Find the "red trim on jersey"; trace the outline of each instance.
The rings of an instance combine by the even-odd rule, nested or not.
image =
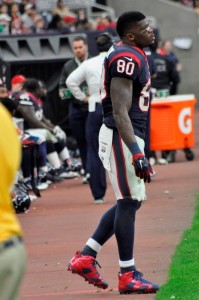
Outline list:
[[[103,65],[104,71],[104,75],[103,73],[104,76],[103,81],[103,85],[105,93],[105,95],[102,99],[101,97],[101,102],[105,101],[103,100],[107,98],[108,94],[108,92],[106,88],[106,75],[105,68],[105,64]],[[101,94],[101,88],[100,90],[100,96]]]
[[[126,185],[128,189],[129,196],[131,196],[131,194],[128,182],[126,175],[127,175],[126,171],[126,167],[124,155],[122,144],[122,140],[120,136],[119,137],[119,143],[120,147],[123,160],[124,173]],[[120,192],[123,197],[123,199],[126,195],[123,194],[122,188],[120,184],[120,180],[118,175],[119,173],[119,168],[116,157],[114,143],[113,145],[113,151],[115,163],[116,171],[117,175],[117,179],[118,185]]]
[[[139,67],[140,67],[141,62],[139,58],[135,55],[129,52],[123,52],[121,53],[120,53],[113,57],[110,61],[108,67],[111,65],[114,60],[120,57],[126,56],[132,58],[137,62]]]
[[[28,96],[30,96],[33,100],[34,102],[38,104],[39,107],[43,106],[42,105],[42,101],[31,93],[29,92],[24,92],[28,94]]]
[[[145,51],[144,53],[144,49],[143,51],[142,49],[135,46],[133,46],[127,45],[129,46],[134,49],[135,49],[141,54],[144,56],[146,56]],[[125,45],[125,43],[124,43],[120,41],[120,43],[119,41],[116,45],[118,46],[121,45]]]
[[[125,159],[122,143],[122,139],[120,135],[119,137],[119,142],[122,156],[124,169],[125,170],[124,174],[125,178],[124,177],[126,184],[126,185],[128,189],[129,196],[131,196],[131,194],[127,178],[126,174],[127,176],[126,168]]]
[[[116,157],[114,143],[113,145],[113,151],[115,163],[116,170],[117,176],[117,180],[119,189],[122,196],[123,196],[121,185],[120,186],[120,181],[118,176],[119,172],[118,168],[117,161]]]
[[[131,47],[137,50],[137,51],[145,57],[146,57],[146,55],[144,51],[142,49],[135,46],[133,46]]]
[[[144,56],[145,60],[147,63],[147,64],[149,68],[148,62],[148,58],[145,52],[145,51],[140,48],[134,46],[131,48],[135,48],[138,52]]]

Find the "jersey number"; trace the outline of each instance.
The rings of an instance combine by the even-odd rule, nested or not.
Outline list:
[[[134,70],[135,65],[134,63],[129,61],[130,62],[127,62],[124,60],[121,59],[117,61],[117,72],[120,73],[126,73],[128,75],[132,75]]]
[[[141,95],[139,99],[139,106],[141,110],[142,111],[147,112],[149,107],[149,102],[150,90],[150,86],[151,82],[150,77],[146,84],[143,88],[141,92]]]

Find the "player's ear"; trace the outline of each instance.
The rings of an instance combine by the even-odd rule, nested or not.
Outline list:
[[[133,41],[135,40],[135,36],[131,33],[127,33],[126,35],[128,39],[128,40]]]

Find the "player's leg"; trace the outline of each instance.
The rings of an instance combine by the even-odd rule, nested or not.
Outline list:
[[[113,235],[114,231],[114,221],[115,217],[116,205],[115,205],[104,213],[93,235],[89,238],[81,252],[77,252],[70,262],[68,266],[68,270],[81,276],[87,281],[92,284],[96,286],[104,289],[108,287],[108,283],[103,279],[97,270],[96,265],[100,266],[96,261],[96,257],[98,253],[101,249],[103,244]]]
[[[134,248],[135,220],[137,210],[140,208],[142,201],[146,199],[144,182],[135,176],[134,169],[131,163],[131,153],[121,139],[117,132],[114,132],[113,139],[113,154],[111,157],[115,162],[111,163],[111,171],[110,175],[111,182],[118,200],[115,216],[114,230],[118,246],[120,271],[119,276],[119,289],[120,293],[150,293],[158,290],[158,286],[144,279],[136,269],[133,250]],[[144,142],[138,138],[137,141],[140,148],[144,152]]]
[[[114,231],[114,224],[116,205],[115,205],[107,211],[102,217],[94,233],[88,240],[85,246],[81,252],[76,253],[75,257],[71,260],[68,266],[68,270],[76,273],[83,277],[84,279],[97,286],[103,288],[107,288],[108,284],[104,281],[98,272],[96,268],[96,261],[95,259],[103,244],[113,235]],[[109,129],[102,125],[103,130],[105,130],[105,133],[103,136],[107,138],[107,142],[110,142],[110,149],[111,151],[112,138],[108,136],[106,130]],[[108,155],[107,160],[110,160],[110,155]],[[107,153],[109,151],[104,151]]]
[[[135,189],[134,193],[131,186],[135,183],[129,181],[128,171],[134,172],[133,166],[131,164],[130,169],[127,164],[130,157],[124,157],[129,154],[126,150],[117,131],[115,131],[113,135],[113,149],[111,157],[111,172],[109,173],[111,182],[117,199],[117,204],[114,223],[114,230],[118,246],[119,256],[120,260],[119,262],[121,274],[128,271],[133,271],[135,268],[133,253],[134,239],[134,229],[135,217],[137,209],[141,206],[141,201],[136,200],[138,196]],[[132,192],[135,194],[132,200]],[[143,200],[139,196],[139,200]]]

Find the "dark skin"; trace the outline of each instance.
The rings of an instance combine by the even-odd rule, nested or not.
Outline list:
[[[38,120],[35,114],[35,112],[34,107],[30,106],[25,106],[19,105],[18,108],[18,110],[22,116],[27,122],[31,128],[43,128],[48,129],[43,122]]]
[[[43,116],[41,120],[38,120],[37,116],[36,118],[35,110],[33,106],[26,106],[18,105],[17,111],[18,110],[22,116],[27,122],[31,128],[41,128],[46,129],[52,132],[53,132],[53,128],[56,127],[50,121]],[[34,92],[31,93],[36,97],[39,97],[40,95],[40,89],[39,89]]]
[[[134,130],[128,114],[132,103],[133,83],[132,81],[125,78],[112,77],[110,92],[112,102],[113,110],[113,116],[115,120],[117,128],[125,144],[129,145],[137,141],[134,134]],[[126,32],[121,39],[123,43],[128,45],[137,47],[142,49],[150,45],[154,40],[154,36],[152,28],[149,25],[146,19],[137,22],[136,26],[132,27],[131,31]]]

